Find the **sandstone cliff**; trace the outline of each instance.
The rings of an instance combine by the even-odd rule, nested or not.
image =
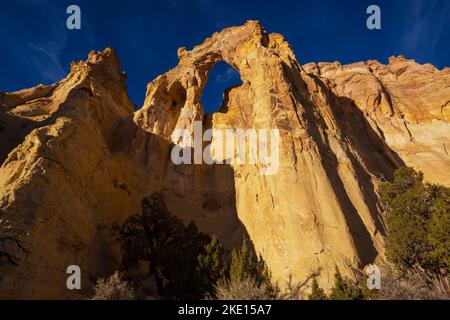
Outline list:
[[[225,29],[191,50],[179,49],[179,65],[149,83],[145,103],[136,111],[126,94],[125,79],[114,51],[91,52],[87,61],[74,63],[67,78],[51,86],[42,86],[11,93],[0,93],[0,213],[18,227],[31,233],[26,243],[32,254],[21,257],[20,266],[0,269],[0,298],[75,298],[89,293],[96,277],[110,275],[118,264],[120,257],[110,228],[139,209],[140,200],[154,191],[165,190],[170,210],[187,222],[194,220],[202,231],[218,234],[228,247],[237,244],[244,233],[248,235],[271,269],[275,280],[283,287],[289,278],[302,282],[316,273],[322,286],[329,287],[336,264],[346,276],[354,277],[353,268],[360,268],[376,260],[382,264],[385,229],[376,189],[381,180],[391,178],[395,168],[406,164],[423,171],[429,181],[450,185],[450,159],[447,152],[450,135],[449,125],[450,69],[441,70],[399,57],[391,59],[388,66],[372,61],[344,66],[336,62],[301,65],[287,42],[278,34],[267,34],[258,22],[250,21],[242,26]],[[262,175],[259,165],[174,165],[170,160],[170,149],[178,143],[172,134],[179,128],[194,133],[194,121],[202,121],[205,128],[277,128],[281,138],[279,172],[274,175]],[[208,79],[208,72],[218,61],[224,61],[239,72],[243,85],[226,90],[222,110],[211,115],[204,115],[200,97]],[[66,288],[66,267],[74,263],[82,268],[82,292],[70,291]]]

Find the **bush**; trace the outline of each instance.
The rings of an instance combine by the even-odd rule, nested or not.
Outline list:
[[[330,294],[329,299],[334,300],[358,300],[363,298],[358,288],[352,284],[349,280],[343,278],[342,274],[341,274],[339,269],[336,266],[336,271],[334,277],[334,285],[332,289]]]
[[[207,244],[204,249],[204,252],[199,255],[197,259],[198,264],[197,269],[197,273],[199,280],[200,286],[205,289],[205,294],[210,295],[214,294],[214,287],[217,282],[222,279],[226,278],[229,271],[228,269],[229,267],[225,259],[225,251],[217,236],[213,236],[210,243]]]
[[[324,291],[319,285],[315,278],[312,283],[311,292],[309,296],[309,300],[373,300],[378,298],[378,291],[367,288],[366,279],[368,279],[364,276],[359,277],[358,283],[353,283],[348,279],[343,277],[340,271],[336,265],[334,277],[334,283],[328,296]]]
[[[208,289],[203,281],[206,278],[213,278],[210,274],[213,270],[202,269],[202,274],[200,274],[198,257],[205,254],[205,249],[211,241],[211,237],[203,233],[199,232],[194,223],[192,222],[186,227],[184,227],[179,236],[179,240],[175,241],[171,245],[167,247],[163,261],[162,270],[164,276],[168,281],[166,289],[166,293],[169,297],[173,297],[185,299],[192,299],[201,298]]]
[[[130,268],[136,266],[141,260],[147,264],[149,274],[155,278],[158,295],[168,297],[193,299],[202,297],[205,293],[213,290],[211,281],[217,281],[221,276],[224,268],[220,261],[222,255],[221,246],[217,238],[213,239],[208,235],[199,232],[192,221],[187,227],[182,221],[170,213],[165,203],[164,195],[160,193],[155,193],[142,201],[142,212],[129,217],[121,227],[115,227],[118,239],[121,243],[123,255],[122,260],[122,269],[126,271]]]
[[[318,281],[315,279],[313,279],[311,290],[311,294],[308,297],[309,300],[326,300],[327,298],[327,297],[324,290],[323,289],[319,287]]]
[[[387,267],[383,272],[382,285],[379,294],[379,299],[386,300],[425,300],[448,299],[450,298],[448,294],[448,288],[442,283],[438,277],[434,276],[431,277],[418,270],[409,270],[401,274],[399,274]]]
[[[392,262],[399,271],[404,272],[417,267],[431,273],[445,275],[450,271],[450,218],[450,189],[442,186],[423,183],[423,174],[415,171],[411,168],[401,168],[395,172],[393,183],[383,183],[380,187],[379,192],[382,200],[387,208],[386,222],[388,233],[386,248],[387,259]]]
[[[289,276],[288,280],[285,284],[285,286],[282,290],[278,290],[278,293],[276,299],[283,300],[298,300],[303,299],[301,298],[305,296],[305,290],[307,290],[307,281],[299,282],[293,280],[292,274],[289,274]],[[309,277],[314,277],[317,275],[314,273]]]
[[[267,291],[267,295],[274,298],[279,294],[279,289],[271,284],[271,273],[261,256],[257,257],[256,253],[246,237],[244,237],[240,250],[232,249],[230,271],[229,277],[232,283],[239,283],[240,280],[246,280],[250,279],[259,287],[257,288],[264,287]]]
[[[106,280],[102,279],[99,279],[94,289],[95,293],[92,300],[135,300],[134,290],[130,287],[126,281],[121,280],[119,272],[116,271],[113,275]]]
[[[148,273],[154,277],[156,282],[159,295],[162,295],[164,290],[163,285],[164,277],[163,270],[167,254],[181,242],[180,238],[183,231],[183,223],[170,214],[165,204],[163,195],[159,193],[155,193],[151,197],[147,198],[142,201],[142,212],[129,217],[121,227],[115,227],[118,239],[121,243],[123,256],[122,257],[122,269],[126,271],[130,268],[138,264],[141,260],[147,262],[148,268]]]
[[[427,242],[430,248],[428,255],[432,269],[436,272],[447,275],[450,273],[450,212],[450,188],[447,188],[433,185],[429,187],[432,199],[433,199],[433,212],[428,222]]]
[[[360,277],[359,281],[359,285],[360,295],[361,299],[366,300],[378,300],[379,298],[379,290],[377,289],[370,289],[367,285],[367,281],[368,277],[364,274]]]
[[[142,212],[129,217],[122,226],[114,228],[122,247],[123,254],[121,268],[126,272],[143,261],[148,269],[148,274],[154,277],[156,283],[158,295],[170,298],[195,299],[214,294],[219,280],[222,287],[227,286],[234,289],[241,282],[247,286],[253,285],[258,290],[264,288],[267,296],[276,297],[279,289],[271,284],[271,275],[262,258],[257,256],[248,239],[244,237],[241,249],[232,251],[230,260],[218,238],[199,232],[192,221],[187,227],[182,221],[170,213],[167,207],[162,193],[155,193],[142,201]]]
[[[256,280],[249,277],[245,277],[243,278],[235,278],[232,280],[221,280],[216,284],[215,289],[215,298],[219,300],[267,300],[274,299],[270,292],[265,283],[258,284]]]

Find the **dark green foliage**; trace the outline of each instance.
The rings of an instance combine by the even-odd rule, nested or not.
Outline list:
[[[217,276],[208,274],[208,270],[200,266],[198,262],[208,260],[206,251],[212,240],[209,236],[198,231],[194,223],[185,226],[180,220],[169,212],[162,193],[155,193],[142,201],[142,212],[129,217],[121,227],[116,227],[118,238],[121,243],[123,253],[122,268],[126,270],[138,264],[139,261],[145,261],[148,266],[148,273],[155,278],[159,295],[178,298],[197,298],[202,296],[205,291],[209,289],[209,285],[205,288],[204,278],[213,278]],[[168,285],[163,285],[165,279]],[[201,274],[197,271],[201,268]],[[217,272],[214,268],[211,272]]]
[[[355,300],[362,299],[361,293],[358,288],[354,286],[351,282],[343,278],[342,274],[341,274],[339,269],[336,266],[336,271],[334,277],[335,282],[330,294],[329,299],[334,300]]]
[[[384,183],[380,186],[379,194],[387,209],[386,223],[388,231],[386,253],[389,260],[401,271],[407,274],[416,267],[420,270],[425,270],[430,273],[448,274],[450,263],[449,259],[450,237],[450,189],[442,186],[423,183],[423,173],[415,171],[411,168],[401,168],[395,172],[393,183]],[[324,298],[336,300],[377,299],[379,295],[378,290],[371,290],[367,288],[365,275],[361,277],[357,286],[341,275],[340,271],[336,268],[334,285],[329,296]],[[313,282],[310,299],[318,299],[323,296],[317,282]]]
[[[215,284],[221,279],[225,278],[228,273],[228,266],[226,262],[225,255],[225,251],[222,245],[217,237],[213,236],[210,242],[205,247],[203,253],[198,256],[197,261],[198,261],[197,272],[201,286],[201,287],[205,289],[205,293],[209,295],[213,295]]]
[[[175,217],[170,214],[164,202],[164,196],[159,193],[155,193],[151,197],[147,198],[142,201],[142,213],[130,216],[120,228],[116,227],[118,238],[121,243],[123,255],[122,262],[122,268],[126,270],[134,266],[141,260],[148,262],[148,274],[155,277],[159,295],[163,293],[164,267],[164,262],[169,258],[167,254],[183,240],[180,238],[183,228],[183,224]]]
[[[231,256],[231,261],[229,277],[232,282],[236,282],[245,279],[251,279],[255,282],[257,286],[266,285],[269,295],[274,296],[278,295],[278,288],[271,284],[271,274],[266,264],[261,257],[257,257],[256,253],[246,237],[244,237],[240,250],[233,249]]]
[[[427,240],[431,250],[428,254],[428,258],[430,262],[432,270],[448,275],[450,272],[450,212],[450,189],[439,186],[430,186],[433,200],[433,212],[428,222],[428,229]]]
[[[258,258],[255,252],[251,246],[248,239],[244,237],[240,250],[233,249],[231,256],[230,277],[231,280],[247,278],[252,278],[259,284],[267,280],[268,275],[268,271],[266,266],[262,259]]]
[[[449,257],[450,237],[450,189],[445,187],[423,183],[423,174],[415,171],[411,168],[401,168],[395,172],[394,182],[381,184],[379,192],[382,200],[386,205],[388,210],[386,221],[388,233],[386,252],[388,258],[400,271],[405,272],[409,269],[419,267],[429,272],[436,273],[448,273],[450,269]]]
[[[328,297],[323,289],[319,287],[319,285],[316,279],[313,280],[311,293],[308,300],[373,300],[378,298],[378,291],[369,289],[366,283],[367,277],[363,275],[359,279],[358,285],[354,284],[350,280],[343,277],[337,266],[334,277],[334,284]]]
[[[361,299],[366,300],[377,300],[379,297],[379,290],[375,289],[369,289],[367,285],[367,277],[366,275],[362,275],[359,280],[359,285],[360,295]]]
[[[387,203],[393,200],[398,196],[408,191],[413,188],[416,188],[422,185],[423,178],[423,174],[421,172],[417,172],[411,168],[405,167],[397,170],[394,174],[394,183],[383,183],[380,187],[379,192],[383,200]]]
[[[267,295],[275,296],[278,289],[270,284],[271,275],[262,258],[258,257],[246,238],[244,238],[241,248],[232,252],[231,261],[227,257],[225,250],[217,237],[211,237],[198,231],[194,223],[185,226],[180,220],[169,212],[162,193],[155,193],[142,201],[142,212],[129,217],[121,227],[115,227],[118,239],[121,243],[123,252],[122,269],[126,271],[143,261],[147,263],[148,274],[155,278],[159,296],[163,295],[167,297],[196,299],[213,294],[216,284],[220,281],[233,281],[237,282],[244,279],[249,279],[258,287],[267,288]]]
[[[204,254],[204,249],[211,240],[209,236],[203,233],[199,233],[195,225],[192,221],[187,227],[183,228],[180,238],[180,242],[175,246],[170,247],[163,262],[164,270],[164,275],[169,281],[166,290],[168,295],[183,298],[198,298],[202,297],[205,291],[198,273],[198,256]],[[208,277],[208,270],[204,270],[204,277]]]
[[[309,300],[326,300],[327,298],[327,297],[323,289],[321,288],[320,287],[316,279],[313,279],[312,286],[311,294],[308,296]]]

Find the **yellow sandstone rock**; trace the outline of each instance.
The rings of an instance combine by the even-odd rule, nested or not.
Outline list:
[[[388,66],[372,61],[344,66],[338,63],[300,64],[288,44],[280,34],[267,34],[257,21],[249,21],[244,25],[223,30],[190,51],[180,47],[178,66],[149,83],[143,107],[136,111],[128,97],[116,54],[112,49],[90,53],[87,61],[74,63],[67,78],[51,86],[41,86],[12,93],[0,93],[0,214],[30,234],[26,244],[32,254],[22,257],[19,267],[2,268],[0,275],[0,298],[76,298],[89,294],[96,279],[111,274],[118,266],[120,254],[110,228],[139,210],[141,198],[161,189],[166,193],[169,209],[186,222],[194,220],[201,231],[217,234],[228,247],[238,244],[243,234],[247,234],[272,271],[274,281],[284,288],[290,278],[301,283],[317,273],[320,284],[328,289],[332,284],[335,265],[347,276],[355,277],[353,270],[375,261],[383,264],[385,228],[376,189],[382,179],[391,179],[394,169],[406,164],[423,171],[427,180],[450,185],[449,136],[450,72],[399,57],[391,59]],[[194,121],[202,121],[204,128],[279,129],[281,139],[279,172],[274,175],[262,175],[258,165],[174,165],[170,158],[174,131],[182,128],[193,134]],[[243,85],[226,90],[221,112],[205,116],[200,99],[211,69],[218,61],[224,61],[239,72]],[[82,291],[71,291],[66,288],[66,268],[74,263],[82,269]]]

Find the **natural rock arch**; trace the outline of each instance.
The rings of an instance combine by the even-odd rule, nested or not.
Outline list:
[[[211,116],[215,112],[221,112],[222,107],[227,104],[227,96],[229,91],[239,87],[243,84],[239,74],[236,70],[225,62],[221,61],[215,64],[208,72],[208,80],[202,93],[201,98],[203,109],[205,116]]]
[[[352,269],[373,261],[383,248],[382,232],[378,232],[378,211],[359,200],[358,182],[355,175],[342,174],[342,170],[357,171],[362,164],[355,162],[353,154],[358,152],[342,135],[340,123],[329,106],[334,95],[317,79],[308,75],[297,61],[294,52],[280,34],[267,34],[258,22],[250,21],[243,26],[225,29],[189,51],[184,48],[178,49],[179,63],[176,67],[149,84],[146,99],[142,108],[135,113],[134,120],[141,128],[173,143],[171,136],[175,129],[187,130],[193,134],[193,121],[204,121],[205,117],[200,98],[208,79],[208,72],[218,62],[223,61],[239,71],[243,84],[226,92],[224,112],[213,114],[209,121],[212,128],[277,128],[282,136],[279,174],[275,177],[261,176],[257,167],[247,165],[233,166],[226,183],[234,185],[229,190],[235,189],[236,213],[255,245],[273,271],[274,278],[283,285],[291,274],[296,279],[304,279],[320,269],[325,274],[319,278],[322,285],[328,286],[336,264],[347,276],[353,276]],[[171,87],[174,82],[180,83],[186,91],[186,102],[177,115],[167,107],[161,88]],[[203,169],[193,167],[173,180],[184,179],[195,181],[208,180]],[[393,168],[389,159],[380,159],[386,162],[386,167]],[[190,193],[179,189],[175,193]],[[180,173],[178,167],[172,171]]]
[[[376,192],[377,185],[403,162],[422,171],[430,182],[450,184],[449,171],[435,169],[449,167],[449,158],[444,146],[449,140],[448,118],[449,68],[441,70],[400,57],[393,57],[386,66],[374,60],[344,66],[337,62],[300,65],[286,41],[279,34],[267,34],[259,23],[251,21],[244,25],[223,30],[190,51],[179,49],[180,65],[149,83],[144,107],[136,111],[128,97],[118,58],[112,49],[90,53],[87,60],[71,64],[71,73],[63,80],[51,86],[42,86],[10,93],[0,93],[0,163],[0,215],[30,234],[26,246],[33,253],[22,260],[18,267],[3,269],[0,275],[0,298],[44,298],[53,299],[86,297],[96,278],[112,275],[121,256],[111,233],[111,225],[122,221],[139,210],[141,199],[154,191],[165,190],[171,211],[186,221],[195,220],[202,231],[216,233],[230,246],[246,232],[272,271],[275,280],[283,287],[291,274],[293,281],[306,282],[312,274],[320,270],[319,285],[330,288],[336,264],[344,275],[353,276],[352,270],[372,261],[383,262],[383,223]],[[239,71],[244,84],[228,91],[223,112],[212,114],[210,126],[224,128],[278,128],[281,134],[280,170],[276,176],[262,176],[256,166],[173,166],[168,158],[175,128],[191,128],[194,120],[205,120],[200,100],[201,90],[207,80],[207,72],[218,60],[227,62]],[[67,265],[78,264],[84,273],[82,292],[67,291]]]

